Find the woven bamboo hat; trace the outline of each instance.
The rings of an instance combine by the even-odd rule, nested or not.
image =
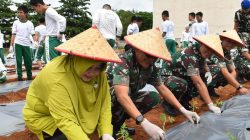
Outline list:
[[[171,61],[171,56],[167,49],[167,48],[164,42],[163,41],[160,31],[157,29],[150,29],[136,34],[125,36],[125,40],[127,44],[129,44],[133,47],[145,53],[154,57],[163,59],[169,61]]]
[[[221,41],[218,35],[211,34],[209,35],[204,35],[196,37],[193,37],[195,40],[201,44],[202,44],[213,50],[216,54],[217,55],[220,57],[224,58],[224,54],[223,49],[221,43]]]
[[[122,62],[121,60],[112,48],[104,38],[101,34],[97,28],[93,27],[81,33],[70,39],[64,43],[55,48],[58,51],[86,58],[99,61],[114,62],[118,63]]]
[[[220,35],[220,37],[223,37],[231,40],[235,42],[235,44],[238,44],[235,46],[241,47],[245,47],[244,43],[243,42],[240,38],[236,31],[237,30],[229,30],[231,31],[222,32]]]

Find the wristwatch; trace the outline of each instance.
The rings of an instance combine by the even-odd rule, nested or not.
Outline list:
[[[136,117],[136,124],[139,125],[141,124],[144,119],[143,115],[140,115]]]
[[[240,90],[243,86],[241,84],[237,87],[239,88],[236,88],[236,90]]]

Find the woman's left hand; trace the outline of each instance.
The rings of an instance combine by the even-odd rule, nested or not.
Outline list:
[[[102,139],[103,140],[116,140],[109,134],[103,134]]]

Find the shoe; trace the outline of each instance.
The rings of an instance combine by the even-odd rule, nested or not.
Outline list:
[[[177,116],[178,112],[177,114],[178,111],[171,105],[165,101],[163,101],[162,105],[166,114],[169,114],[171,116]]]

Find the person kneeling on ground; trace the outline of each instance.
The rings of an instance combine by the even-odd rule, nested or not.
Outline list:
[[[106,62],[122,62],[108,43],[102,36],[98,30],[94,28],[90,28],[84,32],[72,38],[68,41],[57,47],[56,50],[62,52],[70,54],[65,56],[60,56],[56,58],[48,64],[42,70],[31,84],[26,97],[26,103],[23,110],[23,117],[28,128],[37,135],[40,140],[47,139],[51,139],[88,140],[90,135],[97,131],[102,140],[115,140],[112,136],[111,111],[111,100],[107,78],[105,72],[106,66]]]
[[[193,123],[194,123],[193,117],[197,122],[201,118],[194,112],[189,111],[184,108],[178,101],[174,96],[172,92],[161,82],[161,78],[159,74],[159,69],[154,65],[155,61],[159,58],[169,61],[172,59],[162,39],[160,31],[155,29],[145,31],[131,35],[125,37],[126,43],[130,44],[134,48],[132,48],[119,57],[124,61],[120,64],[109,64],[107,70],[109,83],[111,87],[112,113],[112,123],[114,126],[114,138],[125,121],[125,120],[131,117],[136,121],[136,124],[141,125],[145,132],[151,137],[155,140],[164,139],[165,132],[159,127],[147,120],[143,115],[144,114],[149,111],[160,102],[160,95],[167,101],[181,112]],[[143,88],[147,84],[145,83],[151,84],[157,89],[160,94],[153,92],[140,92],[139,90]]]

